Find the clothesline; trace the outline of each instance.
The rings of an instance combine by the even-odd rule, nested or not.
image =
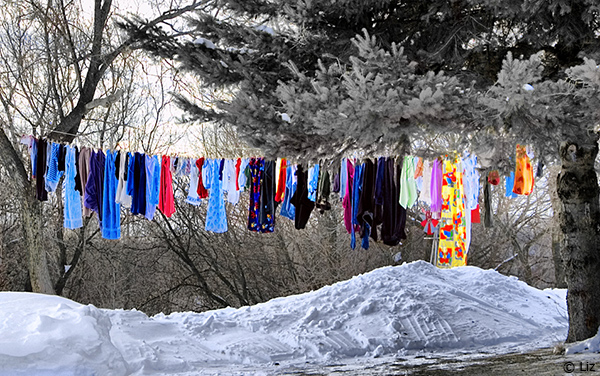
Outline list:
[[[344,224],[351,238],[351,247],[355,249],[357,232],[362,248],[369,249],[369,238],[394,247],[405,238],[406,210],[413,207],[418,200],[427,208],[422,224],[427,235],[439,232],[439,245],[436,263],[441,267],[464,265],[469,251],[471,222],[479,215],[480,179],[476,157],[470,154],[426,160],[413,156],[364,159],[342,158],[338,171],[330,171],[332,164],[290,164],[286,159],[270,160],[261,157],[225,159],[221,158],[192,158],[164,155],[160,156],[120,150],[100,150],[51,142],[26,135],[20,142],[28,146],[39,200],[48,200],[48,192],[54,192],[63,175],[65,209],[64,227],[71,229],[82,227],[82,217],[96,212],[103,238],[120,239],[120,217],[122,209],[129,209],[133,215],[142,215],[151,221],[158,208],[167,218],[175,214],[173,178],[189,176],[189,184],[185,201],[195,206],[207,201],[205,231],[220,233],[228,231],[225,204],[225,199],[232,205],[238,205],[241,191],[249,191],[248,230],[265,233],[274,232],[277,205],[281,206],[279,215],[294,220],[295,229],[304,229],[313,210],[331,210],[330,192],[338,192],[344,212]],[[529,194],[533,186],[533,175],[528,153],[524,147],[517,145],[515,178],[512,189],[516,194]],[[486,178],[493,183],[491,174]]]

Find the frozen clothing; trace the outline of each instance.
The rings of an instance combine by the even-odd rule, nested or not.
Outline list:
[[[190,173],[190,179],[188,191],[188,195],[186,201],[186,202],[197,206],[201,204],[201,200],[198,194],[198,184],[200,176],[200,171],[196,163],[192,163]],[[206,175],[206,170],[203,170],[201,174]],[[205,165],[207,161],[204,161]]]
[[[286,176],[286,185],[284,199],[280,211],[280,215],[293,220],[295,219],[295,206],[291,203],[291,199],[294,194],[296,190],[297,185],[296,174],[296,166],[292,165],[287,167]]]
[[[369,238],[374,228],[374,205],[376,176],[374,163],[370,159],[366,159],[363,165],[364,170],[363,173],[363,179],[362,190],[359,199],[357,219],[361,227],[362,249],[369,249]]]
[[[48,199],[47,192],[45,186],[45,175],[47,163],[47,152],[48,144],[46,140],[40,139],[38,142],[38,151],[36,161],[36,196],[39,201],[47,201]]]
[[[352,224],[355,228],[359,228],[360,224],[358,217],[358,210],[360,198],[362,192],[363,186],[363,178],[364,164],[355,165],[353,185],[352,200]],[[355,231],[351,231],[351,248],[355,250],[356,242],[356,238]]]
[[[250,185],[249,190],[249,207],[248,230],[258,232],[260,229],[260,192],[262,176],[262,168],[264,161],[260,158],[253,158],[249,160],[248,170],[250,175],[249,179],[247,179]]]
[[[345,193],[342,201],[342,205],[344,210],[344,224],[348,233],[352,233],[354,231],[354,227],[352,224],[352,195],[353,189],[354,173],[355,169],[353,164],[351,160],[346,160],[346,176]]]
[[[106,157],[100,149],[98,152],[92,151],[90,159],[90,170],[88,179],[85,188],[85,195],[84,206],[97,213],[100,226],[102,229],[103,209],[104,174]]]
[[[170,168],[170,157],[163,154],[161,164],[160,185],[160,189],[158,209],[168,218],[169,218],[175,213],[174,196],[172,181],[172,174]]]
[[[238,186],[240,191],[244,191],[246,189],[247,183],[247,177],[246,173],[249,163],[250,160],[248,158],[244,158],[240,160],[240,164],[238,176]]]
[[[534,176],[532,164],[526,148],[524,145],[517,144],[516,149],[516,161],[515,176],[513,192],[520,195],[528,195],[532,192],[534,183]]]
[[[399,200],[401,168],[400,164],[396,164],[394,159],[390,157],[386,159],[383,182],[383,190],[384,204],[383,221],[381,231],[381,237],[384,244],[391,246],[395,246],[401,243],[401,240],[406,239],[405,227],[406,221],[406,209],[400,205]]]
[[[104,184],[102,205],[103,220],[103,224],[101,227],[102,233],[102,237],[106,239],[118,239],[121,237],[120,218],[120,204],[116,202],[116,194],[118,183],[115,172],[116,168],[115,166],[116,152],[112,152],[107,150],[106,155],[104,173]]]
[[[314,209],[315,203],[308,198],[309,193],[308,186],[308,175],[304,170],[303,166],[299,165],[298,164],[296,173],[297,181],[296,191],[290,201],[290,203],[294,205],[295,209],[295,229],[304,229],[310,217],[311,212]]]
[[[275,202],[282,202],[284,197],[286,185],[287,161],[284,157],[280,162],[280,166],[278,170],[277,188],[275,196]]]
[[[513,192],[515,175],[514,177],[514,171],[511,171],[509,176],[505,176],[505,196],[509,198],[515,198],[519,195]]]
[[[417,199],[417,189],[414,177],[415,173],[415,170],[412,156],[407,156],[404,158],[403,165],[400,186],[400,196],[399,200],[401,206],[407,209],[413,206]]]
[[[432,161],[424,161],[423,166],[423,178],[422,189],[418,198],[422,201],[427,205],[431,206],[431,190],[432,168]]]
[[[26,145],[28,148],[28,150],[30,157],[32,172],[32,178],[36,178],[36,172],[37,150],[37,139],[30,135],[28,136],[24,136],[20,139],[20,143]]]
[[[128,181],[128,192],[132,197],[131,213],[135,215],[139,214],[144,215],[146,214],[146,196],[147,192],[146,185],[147,185],[146,178],[146,165],[145,167],[146,160],[145,155],[137,152],[134,155],[133,169],[127,177],[132,177],[131,181]]]
[[[275,200],[274,202],[275,194],[275,162],[271,160],[272,161],[265,161],[263,165],[263,179],[261,180],[260,199],[260,230],[262,233],[273,232],[274,230],[275,216]]]
[[[59,162],[60,144],[56,143],[51,143],[51,149],[50,158],[48,161],[48,166],[45,179],[45,186],[47,192],[55,192],[59,181],[63,174],[63,172],[59,170],[58,166]]]
[[[76,167],[76,154],[75,150],[72,146],[68,146],[65,161],[65,178],[63,182],[64,198],[64,227],[68,229],[75,229],[83,226],[82,213],[81,196],[75,189]]]
[[[341,162],[340,173],[340,200],[343,200],[347,192],[348,172],[347,161],[344,157]]]
[[[308,174],[308,197],[311,201],[315,202],[317,193],[319,176],[319,164],[315,164],[312,168],[309,169]]]
[[[441,161],[437,159],[433,161],[430,187],[431,201],[430,207],[432,214],[434,218],[439,218],[442,208],[442,168]]]
[[[443,164],[443,171],[442,194],[443,203],[441,217],[438,251],[436,263],[439,268],[448,268],[466,265],[466,243],[467,238],[466,233],[466,215],[463,197],[462,169],[459,163],[454,163],[449,160],[445,160]]]
[[[156,208],[159,203],[160,179],[160,175],[161,167],[157,156],[146,156],[146,181],[147,185],[146,200],[146,208],[145,217],[150,220],[152,220],[156,211]]]
[[[223,196],[222,184],[219,178],[219,173],[221,165],[221,160],[208,160],[205,166],[206,170],[206,177],[205,186],[209,191],[208,206],[206,216],[205,230],[217,233],[223,233],[227,231],[227,221],[224,201]]]
[[[476,168],[477,162],[477,158],[476,156],[466,152],[462,159],[463,173],[463,180],[465,199],[465,207],[469,210],[473,210],[478,206],[480,186],[479,188],[480,175]]]
[[[239,202],[240,194],[237,188],[238,184],[236,172],[236,160],[227,159],[224,163],[223,172],[223,178],[222,182],[223,186],[223,191],[227,192],[227,201],[234,205],[235,205]]]
[[[198,169],[198,181],[197,190],[198,198],[202,199],[207,198],[209,197],[209,193],[205,187],[204,185],[203,176],[203,168],[205,160],[205,159],[206,158],[202,157],[195,161],[196,166]]]
[[[373,206],[374,204],[373,212],[374,216],[373,221],[373,225],[371,233],[371,237],[376,241],[378,240],[377,226],[383,223],[383,219],[384,206],[384,194],[383,187],[384,181],[385,163],[385,158],[381,157],[377,161],[377,167],[375,181],[375,188]]]
[[[82,189],[83,202],[85,202],[87,195],[85,190],[89,176],[90,170],[90,162],[92,150],[86,147],[83,147],[80,152],[79,157],[79,170],[80,182]],[[88,208],[84,204],[82,211],[83,216],[88,217],[92,215],[92,210]]]
[[[317,200],[316,206],[320,211],[322,213],[327,210],[331,210],[331,205],[328,200],[331,190],[331,184],[329,172],[327,169],[322,169],[318,185]]]
[[[118,166],[118,182],[115,201],[126,208],[130,208],[132,203],[132,197],[127,193],[127,189],[128,175],[129,165],[133,162],[130,153],[125,153],[120,156]]]

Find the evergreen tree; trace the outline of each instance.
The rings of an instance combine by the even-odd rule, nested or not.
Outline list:
[[[214,121],[234,126],[241,137],[268,154],[306,158],[335,157],[356,149],[399,151],[426,134],[459,134],[465,146],[480,154],[483,168],[509,169],[516,142],[534,145],[538,157],[547,163],[559,158],[563,167],[558,179],[558,194],[562,204],[559,215],[564,239],[561,251],[566,268],[570,325],[567,341],[580,340],[595,335],[600,324],[600,243],[595,240],[600,233],[599,189],[594,164],[598,149],[598,104],[600,89],[599,48],[600,6],[593,0],[532,0],[510,1],[484,0],[429,1],[353,0],[251,0],[217,0],[206,3],[203,11],[189,16],[188,29],[168,31],[152,26],[138,19],[121,24],[141,47],[158,57],[178,60],[180,69],[193,72],[206,87],[230,88],[231,98],[207,106],[198,104],[179,94],[176,98],[192,120]]]

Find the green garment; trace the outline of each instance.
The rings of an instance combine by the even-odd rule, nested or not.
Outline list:
[[[416,182],[414,178],[415,169],[413,161],[415,159],[411,156],[407,156],[404,158],[403,167],[401,172],[400,183],[400,190],[399,203],[403,208],[407,209],[413,206],[416,201],[418,197]]]

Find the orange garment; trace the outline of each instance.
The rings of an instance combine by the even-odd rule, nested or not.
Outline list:
[[[414,179],[416,179],[419,177],[423,176],[423,159],[418,157],[417,157],[414,159],[418,162],[415,164],[415,168]]]
[[[275,199],[276,202],[282,202],[284,198],[286,185],[286,177],[287,163],[286,159],[282,158],[279,171],[279,175],[276,192]]]
[[[513,189],[513,193],[523,195],[528,195],[532,192],[533,188],[534,180],[534,175],[532,165],[529,157],[527,154],[525,146],[517,144],[516,149],[516,162],[515,177]]]

